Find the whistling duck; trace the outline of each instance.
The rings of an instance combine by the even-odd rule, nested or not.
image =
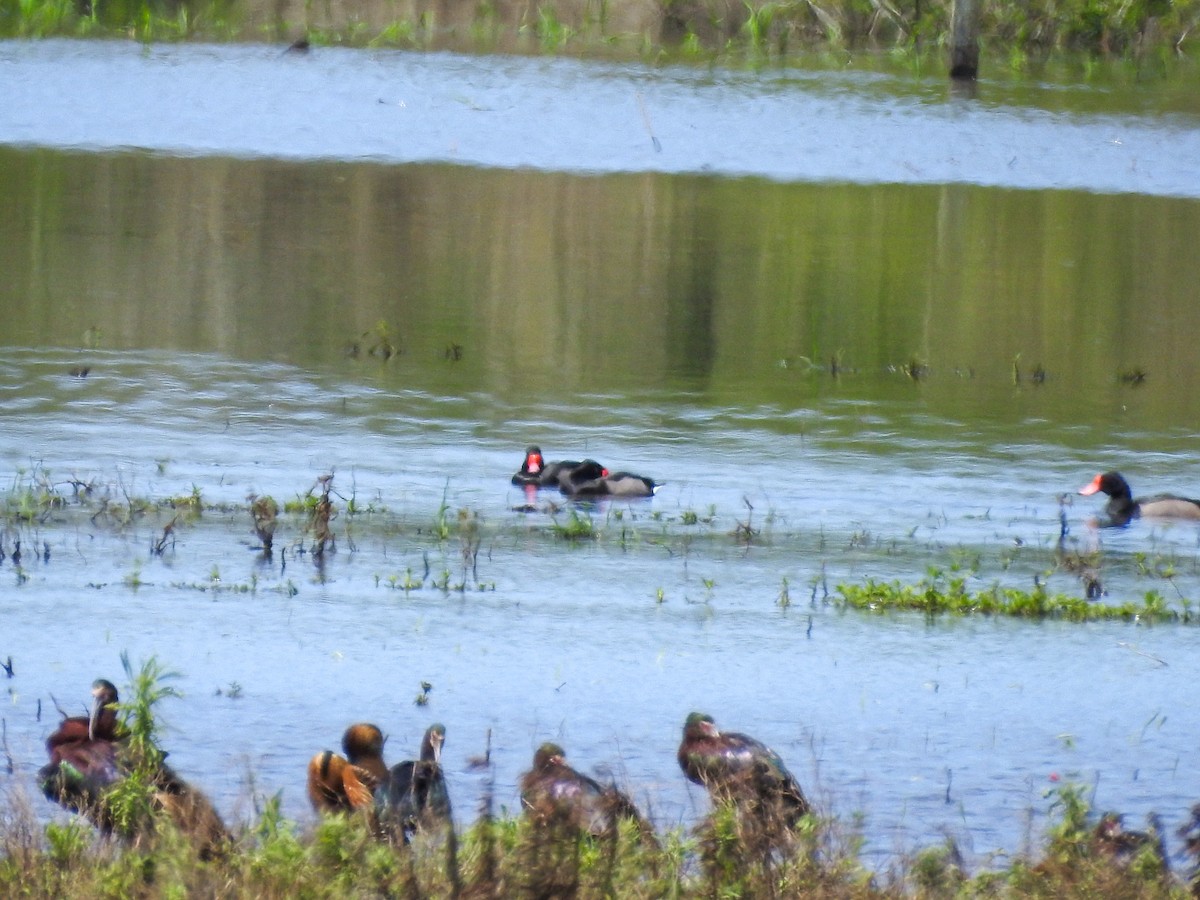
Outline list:
[[[117,762],[118,742],[122,736],[117,716],[118,691],[112,683],[104,679],[97,679],[92,686],[93,702],[89,716],[64,717],[59,726],[45,741],[50,762],[39,771],[39,783],[47,798],[71,810],[85,815],[104,830],[112,830],[102,809],[102,796],[106,789],[121,778]]]
[[[606,787],[566,764],[564,750],[558,744],[546,742],[535,752],[532,769],[522,775],[520,782],[522,804],[527,814],[540,825],[563,826],[595,836],[613,834],[621,819],[635,822],[643,840],[655,844],[653,830],[628,797],[612,785]]]
[[[345,758],[327,750],[315,755],[308,764],[307,789],[310,801],[318,813],[373,808],[375,791],[388,781],[388,771],[382,757],[384,737],[378,726],[367,723],[358,723],[346,728],[342,743]]]
[[[1155,858],[1164,872],[1169,870],[1169,864],[1163,841],[1163,835],[1156,816],[1151,816],[1152,832],[1147,832],[1125,829],[1122,814],[1107,811],[1101,818],[1092,835],[1092,847],[1095,852],[1110,859],[1119,866],[1125,867],[1146,853]]]
[[[712,716],[693,711],[686,719],[678,752],[679,765],[689,780],[705,787],[715,802],[733,802],[738,805],[750,804],[769,813],[781,816],[784,823],[790,827],[812,810],[796,780],[787,769],[778,754],[757,740],[744,734],[719,732]]]
[[[83,815],[105,833],[117,832],[130,839],[152,824],[144,819],[119,821],[107,801],[108,791],[129,774],[136,761],[128,759],[127,733],[117,716],[118,693],[114,685],[104,678],[93,682],[93,703],[90,717],[66,717],[46,741],[50,762],[39,771],[39,784],[47,798]],[[228,846],[231,838],[215,808],[203,793],[193,788],[161,761],[150,775],[154,808],[166,814],[180,831],[194,840],[202,857],[211,858]]]
[[[1102,524],[1107,527],[1122,526],[1139,517],[1186,519],[1200,520],[1200,501],[1166,494],[1134,499],[1127,481],[1118,472],[1107,472],[1098,475],[1087,485],[1079,490],[1079,494],[1087,496],[1102,492],[1110,497],[1105,506],[1106,519]]]
[[[403,834],[405,840],[415,831],[427,828],[445,827],[451,823],[451,805],[440,760],[446,732],[443,724],[435,723],[426,730],[423,737],[418,760],[407,760],[391,767],[386,802],[388,818]]]

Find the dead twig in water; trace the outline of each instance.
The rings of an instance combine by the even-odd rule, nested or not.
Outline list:
[[[53,694],[51,694],[50,698],[56,709],[62,718],[65,719],[69,717],[69,713],[67,713],[59,703]]]
[[[175,541],[173,532],[180,518],[177,514],[164,528],[161,537],[152,545],[151,550],[154,555],[158,556],[162,556],[169,544],[173,549]]]
[[[753,512],[754,508],[747,497],[743,497],[743,502],[748,509],[748,514],[746,522],[738,522],[733,533],[734,537],[748,545],[752,542],[759,532],[753,528],[752,523]]]
[[[1118,642],[1118,646],[1131,651],[1138,655],[1149,659],[1157,664],[1161,667],[1169,667],[1169,663],[1160,657],[1142,650],[1127,642]]]
[[[331,552],[336,552],[336,542],[330,526],[330,521],[336,514],[331,500],[333,473],[318,477],[318,482],[321,487],[321,494],[313,510],[310,522],[310,527],[313,533],[315,544],[311,552],[314,556],[319,557],[323,556],[328,545]]]
[[[15,770],[14,760],[7,743],[7,728],[5,719],[0,719],[0,740],[6,760],[6,770],[8,775],[13,775]]]
[[[652,123],[642,95],[638,90],[636,97],[646,131],[650,137],[654,148],[656,152],[661,152],[662,148],[659,140],[654,133]]]

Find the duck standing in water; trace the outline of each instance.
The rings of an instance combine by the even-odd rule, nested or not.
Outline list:
[[[1134,519],[1141,517],[1200,520],[1200,501],[1167,494],[1135,499],[1125,478],[1117,472],[1111,471],[1098,475],[1087,485],[1080,489],[1078,493],[1085,496],[1103,493],[1110,497],[1105,506],[1106,519],[1099,523],[1104,527],[1123,527]]]
[[[118,692],[112,682],[98,678],[92,686],[93,704],[89,717],[66,717],[45,742],[50,760],[38,773],[39,785],[47,798],[85,817],[104,833],[116,833],[131,839],[152,829],[152,820],[122,820],[109,803],[109,793],[137,767],[129,758],[128,733],[118,717]],[[211,858],[222,852],[232,840],[215,808],[205,795],[192,787],[160,760],[150,773],[151,798],[155,809],[166,814],[180,831],[194,840],[202,858]]]
[[[380,729],[371,723],[358,723],[347,728],[343,736],[342,746],[345,758],[327,750],[317,754],[309,761],[307,773],[307,793],[315,811],[324,813],[374,809],[376,791],[387,784],[389,773],[382,756],[385,739]]]
[[[540,746],[534,756],[532,769],[522,775],[520,782],[522,804],[526,814],[539,826],[565,827],[576,833],[585,833],[595,837],[615,835],[620,820],[629,820],[635,823],[644,841],[657,843],[652,827],[639,812],[631,799],[612,785],[605,787],[595,780],[579,772],[566,763],[564,749],[555,743],[547,742]]]
[[[777,753],[757,740],[744,734],[719,732],[712,716],[693,711],[686,719],[678,752],[679,765],[689,780],[706,788],[715,803],[732,803],[739,809],[757,813],[764,821],[777,819],[789,829],[793,826],[812,810],[800,787]]]
[[[117,717],[118,691],[112,683],[104,679],[97,679],[92,686],[93,702],[89,716],[64,717],[58,728],[46,739],[46,747],[50,762],[39,771],[38,782],[47,798],[72,811],[82,814],[103,830],[110,831],[112,826],[103,807],[102,799],[104,792],[122,777],[117,762],[117,749],[124,736]]]
[[[418,760],[407,760],[391,767],[386,796],[386,818],[393,831],[406,842],[415,831],[450,827],[451,821],[451,805],[440,760],[446,733],[445,726],[436,722],[424,732]]]

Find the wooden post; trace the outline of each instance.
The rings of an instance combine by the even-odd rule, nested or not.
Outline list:
[[[979,59],[979,29],[981,0],[954,0],[951,18],[951,60],[950,77],[954,79],[973,79],[977,78]]]

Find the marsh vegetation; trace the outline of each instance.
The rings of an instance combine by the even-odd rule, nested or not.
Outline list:
[[[891,56],[902,65],[943,69],[950,3],[865,4],[848,0],[730,4],[704,0],[671,0],[662,4],[636,0],[583,3],[570,0],[534,4],[501,0],[459,7],[433,2],[342,4],[263,3],[252,0],[128,0],[92,4],[81,0],[3,0],[0,4],[0,35],[26,37],[68,36],[129,37],[148,42],[174,40],[294,42],[293,53],[321,45],[557,54],[662,60],[714,61],[735,66],[802,60],[840,67],[874,56]],[[1082,71],[1102,58],[1125,59],[1159,72],[1192,53],[1199,9],[1193,0],[1168,4],[1151,0],[1126,3],[1085,2],[1017,4],[996,0],[983,6],[982,34],[993,64],[1018,69],[1044,64],[1049,58],[1063,55]]]

